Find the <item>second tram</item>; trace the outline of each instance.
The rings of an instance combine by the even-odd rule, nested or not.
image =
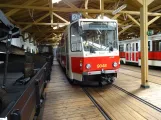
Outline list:
[[[109,83],[113,83],[114,80],[117,75],[117,72],[120,66],[120,62],[118,46],[118,25],[116,20],[112,20],[90,19],[79,19],[69,25],[64,33],[62,38],[57,49],[57,58],[60,64],[65,70],[68,77],[71,81],[72,82],[75,80],[80,81],[84,81],[93,80],[93,78],[99,78],[97,79],[99,82],[106,81]]]
[[[141,47],[140,40],[139,38],[135,38],[133,39],[120,41],[119,45],[120,53],[120,58],[121,62],[125,64],[128,63],[134,63],[138,65],[139,66],[141,66]],[[153,35],[148,37],[148,64],[151,66],[156,66],[161,67],[161,34],[156,34],[158,35]]]

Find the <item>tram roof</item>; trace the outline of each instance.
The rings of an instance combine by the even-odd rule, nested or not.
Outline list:
[[[58,3],[54,3],[52,9],[52,5],[50,1],[51,0],[1,0],[0,6],[2,11],[3,11],[11,22],[21,28],[22,32],[29,32],[36,40],[37,38],[37,42],[46,43],[57,44],[61,37],[61,35],[64,31],[66,27],[65,26],[69,24],[70,20],[70,17],[71,13],[82,13],[84,19],[85,18],[95,18],[99,15],[100,15],[102,11],[104,12],[104,16],[106,16],[112,19],[117,19],[119,24],[119,31],[120,33],[123,29],[127,29],[126,31],[122,32],[122,33],[119,37],[120,40],[125,39],[127,39],[127,36],[131,36],[135,35],[139,36],[140,32],[140,27],[136,24],[136,20],[139,24],[140,20],[140,12],[141,0],[101,0],[104,1],[104,9],[100,10],[100,0],[62,0]],[[161,0],[147,0],[150,1],[154,1],[148,6],[149,16],[149,21],[154,20],[155,22],[151,23],[149,27],[150,29],[154,30],[154,34],[158,33],[160,31],[161,27],[161,17],[160,19],[161,13]],[[115,10],[121,6],[126,4],[128,6],[121,11],[114,15],[111,13]],[[52,18],[53,22],[50,22]],[[53,18],[51,17],[53,14]],[[153,14],[156,13],[158,14]],[[128,29],[126,28],[129,27]]]

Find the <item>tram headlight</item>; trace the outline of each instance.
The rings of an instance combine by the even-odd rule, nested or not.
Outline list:
[[[80,63],[80,67],[82,67],[82,63]]]
[[[117,61],[116,63],[115,61],[113,64],[113,67],[117,67],[118,65]]]
[[[91,65],[90,64],[86,64],[86,69],[90,69],[91,67]]]

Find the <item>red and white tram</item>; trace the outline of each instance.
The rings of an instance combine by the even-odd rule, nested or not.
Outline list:
[[[76,80],[79,81],[85,81],[99,76],[102,79],[96,79],[100,82],[104,80],[110,83],[112,83],[114,79],[117,75],[117,72],[120,66],[120,62],[118,46],[118,26],[117,21],[113,20],[90,19],[89,19],[80,19],[68,25],[68,26],[59,44],[57,51],[57,58],[60,64],[63,68],[65,68],[68,78],[72,81]]]
[[[119,42],[120,58],[121,62],[123,62],[125,64],[129,62],[134,63],[135,63],[139,66],[141,66],[141,48],[140,39],[138,38],[134,38],[136,39],[124,40]],[[161,34],[159,34],[157,35],[149,36],[148,39],[148,59],[149,57],[148,64],[151,66],[161,66]]]

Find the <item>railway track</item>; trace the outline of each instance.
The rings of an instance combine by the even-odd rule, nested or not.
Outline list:
[[[88,91],[85,87],[82,87],[83,90],[93,103],[101,113],[104,117],[106,120],[113,120],[111,118],[107,113],[106,111],[105,113],[105,111],[97,102],[94,98]]]
[[[133,77],[140,79],[142,77],[136,76],[138,75],[134,75],[127,73],[126,73],[119,71],[119,73]],[[155,80],[150,80],[149,78],[149,82],[156,84],[161,85],[161,81],[159,82],[158,80],[158,82]],[[137,73],[141,73],[139,71],[130,69],[120,68],[122,69],[132,71]],[[150,77],[161,77],[161,76],[152,74],[148,74],[152,76]]]
[[[124,93],[140,102],[144,104],[157,111],[161,113],[161,108],[158,107],[154,105],[149,102],[148,102],[145,100],[135,95],[120,87],[114,84],[111,85],[111,86]],[[82,87],[83,90],[93,103],[101,113],[104,117],[106,120],[112,120],[112,118],[108,115],[107,111],[105,111],[99,103],[99,102],[95,100],[98,98],[93,97],[88,90],[89,87]],[[95,88],[92,88],[93,91]],[[100,97],[105,98],[103,96]]]
[[[142,72],[139,70],[135,70],[123,67],[120,68],[123,69],[132,71],[137,72]],[[161,75],[151,74],[149,72],[149,76],[150,75],[158,77],[161,77]]]
[[[161,108],[158,107],[154,105],[149,102],[148,102],[145,100],[135,95],[120,87],[114,84],[112,84],[112,86],[123,92],[132,97],[143,103],[156,110],[159,112],[161,112]]]

